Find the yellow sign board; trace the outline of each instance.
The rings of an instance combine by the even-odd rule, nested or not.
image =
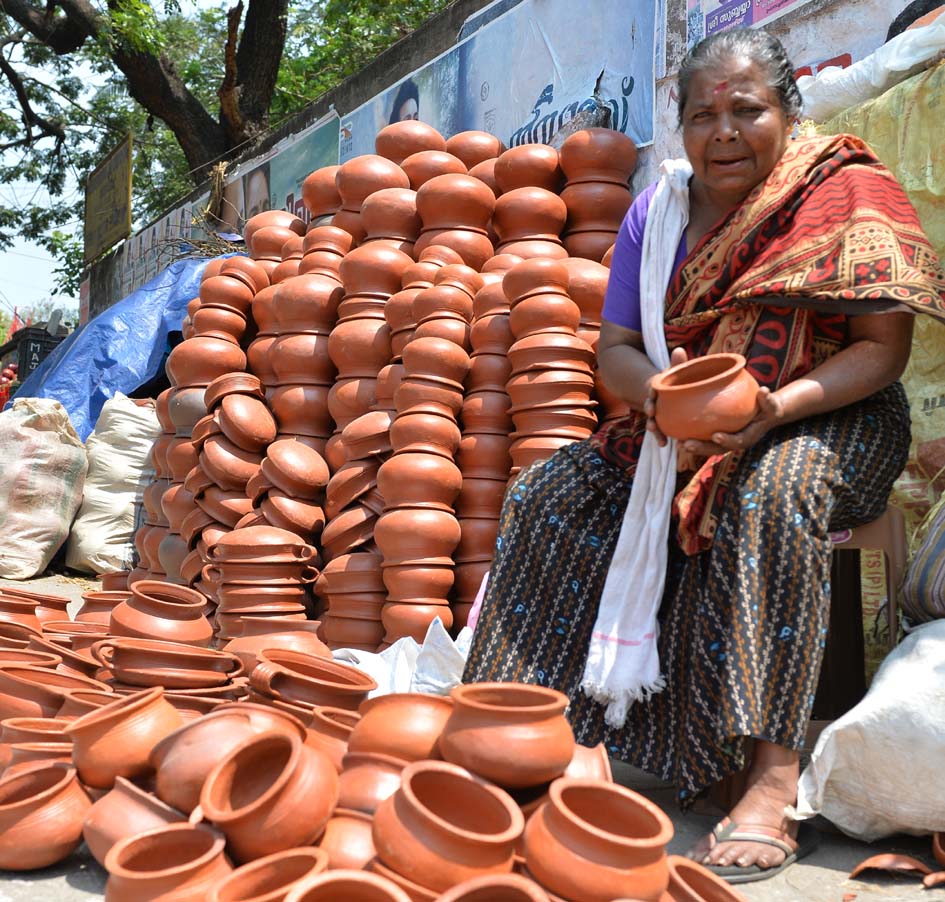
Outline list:
[[[86,262],[91,262],[131,232],[132,146],[132,137],[130,133],[99,165],[87,178],[84,229],[84,256]]]

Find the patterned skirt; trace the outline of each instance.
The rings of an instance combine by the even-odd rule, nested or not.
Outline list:
[[[464,681],[522,681],[556,688],[570,697],[569,717],[579,742],[590,745],[603,741],[612,755],[676,785],[680,804],[686,808],[704,788],[745,767],[746,738],[762,739],[797,751],[803,743],[817,684],[829,619],[831,531],[860,525],[883,514],[893,482],[906,463],[910,437],[909,409],[902,386],[898,382],[860,403],[774,430],[743,456],[722,508],[712,548],[687,558],[680,550],[671,527],[668,573],[660,613],[659,657],[667,688],[647,702],[634,704],[622,729],[607,727],[602,708],[580,690],[590,635],[631,487],[626,472],[603,460],[587,441],[564,447],[546,462],[525,469],[506,494],[490,581],[465,672]]]

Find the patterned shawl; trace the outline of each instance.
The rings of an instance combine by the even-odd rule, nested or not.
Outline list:
[[[774,390],[809,372],[846,344],[848,314],[896,310],[928,313],[945,319],[945,275],[919,223],[917,214],[893,175],[859,138],[844,135],[791,141],[774,171],[691,251],[667,290],[665,335],[670,348],[684,346],[690,357],[723,351],[742,353],[758,383]],[[720,509],[739,458],[734,453],[709,458],[677,495],[674,506],[682,549],[691,555],[711,546]],[[593,441],[604,458],[633,473],[643,435],[643,415],[637,414],[600,429]]]

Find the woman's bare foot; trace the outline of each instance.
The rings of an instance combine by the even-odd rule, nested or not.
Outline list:
[[[754,743],[754,754],[748,776],[746,792],[730,813],[732,822],[750,831],[751,827],[762,826],[785,834],[793,839],[797,834],[797,823],[786,818],[785,807],[795,804],[799,771],[799,754],[783,747],[759,740]],[[715,843],[710,834],[689,852],[689,857],[706,865],[771,868],[779,866],[785,860],[785,853],[776,847],[763,843],[732,841]]]

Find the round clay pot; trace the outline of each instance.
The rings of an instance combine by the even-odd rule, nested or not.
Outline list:
[[[469,432],[502,434],[507,435],[513,425],[509,414],[510,404],[506,391],[478,390],[469,392],[463,401],[461,417],[465,431]]]
[[[445,563],[421,561],[407,564],[390,563],[385,564],[382,571],[388,599],[392,602],[423,602],[429,600],[447,598],[454,581],[452,561]]]
[[[56,669],[63,661],[62,656],[53,652],[25,649],[2,649],[0,653],[0,665],[21,665],[37,667],[48,669]]]
[[[451,460],[459,447],[462,437],[459,429],[453,417],[442,414],[419,411],[415,412],[409,409],[397,416],[390,428],[389,435],[392,448],[397,453],[421,452],[436,455]]]
[[[481,683],[455,687],[451,692],[455,707],[440,739],[440,750],[444,758],[502,786],[520,788],[539,785],[561,775],[574,755],[574,735],[564,714],[568,701],[564,694],[548,688],[523,684]]]
[[[568,297],[556,294],[536,294],[513,302],[509,323],[512,333],[517,340],[535,333],[562,333],[575,334],[580,321],[580,310]]]
[[[427,378],[434,377],[461,384],[468,373],[470,357],[462,348],[442,339],[432,338],[419,338],[410,342],[404,350],[404,377],[419,376]]]
[[[359,460],[344,463],[332,476],[326,489],[325,513],[331,519],[336,517],[355,500],[369,492],[376,486],[376,480],[379,462],[370,460]]]
[[[328,855],[328,867],[333,870],[341,869],[362,870],[375,857],[376,851],[373,844],[371,815],[360,811],[338,807],[328,823],[317,847]]]
[[[130,778],[147,773],[150,769],[148,758],[154,745],[182,724],[181,716],[163,697],[163,691],[159,686],[127,695],[80,717],[64,730],[73,739],[75,763],[84,784],[99,788],[110,788],[118,775]]]
[[[67,720],[59,718],[34,718],[15,717],[5,719],[0,725],[0,772],[10,764],[12,756],[11,746],[15,744],[40,742],[45,743],[61,743],[64,737],[63,730],[68,724]]]
[[[240,520],[252,512],[252,503],[242,490],[225,490],[212,484],[201,494],[197,494],[196,499],[199,507],[216,521],[231,529],[235,529]]]
[[[169,532],[162,540],[158,550],[158,557],[161,571],[165,573],[167,581],[177,584],[185,582],[180,575],[181,564],[188,553],[187,544],[179,534]]]
[[[586,182],[569,185],[562,193],[560,199],[567,207],[567,234],[578,234],[584,232],[607,231],[614,233],[618,231],[632,200],[632,196],[627,188],[610,183],[600,182]],[[601,257],[606,247],[600,252]]]
[[[282,283],[276,290],[272,303],[275,330],[282,333],[295,332],[317,332],[328,333],[335,323],[338,307],[344,295],[344,290],[337,280],[318,273],[308,273]]]
[[[110,620],[111,612],[116,605],[130,598],[130,591],[91,591],[82,594],[82,603],[74,618],[76,622],[96,623],[108,625]]]
[[[257,453],[261,451],[276,438],[276,423],[264,402],[247,395],[233,394],[223,398],[219,411],[219,423],[224,435],[238,447],[248,452]]]
[[[311,656],[328,658],[331,654],[328,648],[316,635],[318,627],[316,623],[308,621],[294,621],[279,617],[247,617],[242,619],[242,628],[240,634],[223,646],[223,650],[240,658],[247,673],[251,672],[258,663],[259,653],[265,649],[278,649],[296,651]]]
[[[495,167],[497,162],[497,158],[482,161],[469,168],[468,174],[483,182],[493,193],[497,197],[502,193],[495,178]]]
[[[349,378],[345,377],[337,380],[328,392],[328,411],[338,427],[342,429],[352,420],[372,409],[375,401],[375,391],[376,379],[364,377]]]
[[[304,235],[306,228],[304,221],[290,212],[281,210],[268,210],[252,216],[246,223],[243,230],[244,240],[247,246],[251,246],[257,229],[270,227],[278,227],[285,228],[298,235]]]
[[[504,390],[507,381],[512,371],[512,367],[509,357],[504,354],[486,353],[476,353],[470,360],[469,372],[465,381],[467,391],[488,390]]]
[[[159,394],[155,402],[155,411],[160,425],[164,432],[173,432],[173,425],[169,418],[169,413],[168,406],[171,389],[167,388]]]
[[[82,834],[94,858],[103,866],[108,852],[118,841],[170,824],[187,822],[185,815],[123,777],[117,777],[113,788],[93,804],[83,823]]]
[[[43,628],[37,613],[37,606],[35,601],[25,598],[15,596],[0,592],[0,620],[29,627],[33,630],[38,632]]]
[[[496,199],[491,189],[477,178],[469,175],[450,173],[436,176],[425,182],[417,191],[417,208],[425,230],[479,229],[485,232],[494,210]],[[423,249],[419,245],[415,249],[419,256]]]
[[[412,154],[424,151],[445,151],[448,143],[436,129],[418,120],[404,120],[387,125],[378,132],[375,139],[375,147],[377,154],[399,165]]]
[[[532,435],[514,440],[511,450],[511,454],[513,462],[513,471],[526,467],[534,463],[546,460],[563,447],[576,441],[586,438],[591,434],[589,429],[582,434],[563,437],[559,436]]]
[[[72,742],[23,742],[12,744],[9,748],[11,755],[10,763],[3,772],[3,778],[8,779],[14,776],[34,769],[39,766],[43,766],[56,763],[72,764]]]
[[[552,436],[584,438],[597,427],[597,418],[593,411],[595,401],[555,401],[534,405],[526,405],[511,408],[511,412],[516,424],[516,432],[512,434],[513,441],[512,450],[520,449],[521,440]]]
[[[371,193],[386,188],[409,188],[409,180],[399,165],[378,155],[364,154],[353,158],[341,165],[336,174],[336,186],[341,197],[342,209],[358,212],[363,202]]]
[[[172,350],[166,362],[166,373],[174,386],[206,385],[219,375],[245,369],[247,357],[238,345],[225,340],[208,336],[197,336],[181,343]]]
[[[506,874],[502,875],[489,875],[462,882],[440,896],[438,902],[549,902],[549,897],[539,885],[523,876],[516,874]]]
[[[468,130],[456,134],[446,140],[446,150],[461,160],[469,169],[485,161],[497,158],[505,149],[500,139],[484,131]]]
[[[262,459],[258,452],[246,451],[222,435],[210,435],[203,444],[199,459],[204,472],[223,490],[243,490],[251,477],[257,472]]]
[[[224,853],[225,838],[206,825],[185,823],[167,825],[119,840],[107,853],[104,865],[109,874],[105,892],[105,902],[158,902],[163,899],[178,902],[203,902],[216,884],[233,870]]]
[[[206,600],[199,593],[186,587],[142,579],[132,586],[130,597],[113,608],[109,624],[110,633],[115,636],[144,639],[157,639],[191,645],[208,646],[212,638],[212,628],[202,612]]]
[[[376,243],[371,243],[355,249],[346,255],[340,264],[340,276],[345,288],[345,299],[352,297],[385,300],[400,289],[402,273],[413,261],[409,255],[395,249]]]
[[[91,801],[79,783],[75,769],[64,763],[54,763],[46,765],[37,765],[18,774],[0,780],[0,868],[15,871],[29,871],[49,866],[65,859],[81,842],[83,821],[91,806]]]
[[[446,762],[418,761],[404,767],[400,789],[379,805],[374,817],[373,837],[379,860],[392,870],[432,890],[443,892],[464,880],[492,873],[507,873],[512,871],[515,846],[523,830],[524,820],[518,806],[505,792]]]
[[[462,485],[462,475],[458,467],[449,459],[440,455],[414,452],[401,452],[391,457],[382,464],[378,472],[378,488],[389,508],[407,506],[452,512],[452,505]]]
[[[516,302],[535,295],[559,295],[568,296],[570,277],[568,269],[563,262],[545,259],[526,260],[510,269],[503,276],[502,289],[511,306]]]
[[[390,411],[376,411],[366,413],[352,421],[342,430],[342,442],[349,461],[369,458],[375,455],[387,455],[391,450],[389,432],[392,420]]]
[[[410,902],[411,897],[397,886],[380,875],[356,870],[339,869],[331,871],[308,880],[292,891],[286,898],[286,902],[347,902],[352,899],[361,902]]]
[[[491,560],[495,553],[499,522],[497,518],[462,518],[460,522],[462,536],[454,556],[456,562],[465,562],[487,560]]]
[[[225,833],[228,847],[237,861],[246,862],[297,846],[310,844],[322,833],[338,799],[338,774],[329,759],[319,751],[306,747],[297,737],[283,733],[269,731],[249,737],[225,754],[209,774],[201,790],[200,805],[203,815]]]
[[[575,335],[558,332],[538,332],[526,336],[514,342],[507,352],[513,374],[519,374],[532,370],[566,370],[588,374],[592,374],[596,355],[593,349],[587,342]]]
[[[374,378],[380,369],[388,363],[391,357],[390,328],[385,321],[366,318],[353,318],[338,323],[331,333],[327,346],[331,360],[344,378],[361,377]]]
[[[396,390],[394,397],[395,408],[398,414],[408,411],[441,414],[456,417],[463,405],[463,390],[462,383],[433,376],[405,376]]]
[[[470,330],[470,343],[474,354],[504,355],[515,340],[509,326],[509,314],[507,308],[505,313],[496,315],[488,315],[475,319]]]
[[[444,245],[455,251],[461,258],[462,263],[478,271],[494,255],[494,247],[487,232],[478,228],[453,227],[455,228],[424,228],[414,248],[414,253],[420,256],[433,245]],[[461,176],[441,176],[440,178],[463,177]]]
[[[568,208],[563,200],[554,193],[537,187],[523,187],[504,193],[497,199],[493,219],[493,227],[502,243],[526,240],[556,240],[564,229],[568,214]]]
[[[5,664],[0,666],[0,720],[15,717],[41,718],[57,716],[67,694],[72,690],[88,690],[105,691],[108,687],[98,681],[72,673],[64,673],[26,665]]]
[[[669,886],[665,894],[660,897],[661,902],[745,902],[745,897],[724,880],[714,874],[701,864],[679,855],[671,855],[666,858],[669,871]]]
[[[380,572],[382,558],[376,553],[356,553],[336,557],[323,569],[316,584],[316,589],[320,594],[324,592],[333,593],[374,592],[384,590]]]
[[[343,759],[340,781],[339,808],[373,815],[382,801],[390,797],[399,788],[401,781],[401,773],[408,762],[389,755],[377,753],[347,753]]]
[[[385,641],[391,643],[398,638],[409,636],[419,643],[423,643],[430,626],[435,619],[439,619],[447,631],[453,627],[453,615],[446,598],[428,598],[421,600],[386,604],[382,611],[382,621],[386,630]]]
[[[732,433],[740,431],[752,420],[757,410],[758,383],[747,370],[745,358],[738,354],[722,353],[693,359],[669,368],[656,376],[651,382],[657,395],[656,414],[657,426],[669,438],[709,440],[715,432]]]
[[[374,540],[384,556],[386,562],[402,562],[438,559],[449,559],[460,539],[460,529],[455,517],[447,511],[415,508],[403,508],[385,512],[375,524]]]
[[[250,677],[250,684],[257,692],[276,699],[311,706],[327,706],[355,710],[371,691],[377,688],[376,682],[365,673],[349,665],[289,650],[267,649],[258,653],[259,662]]]
[[[241,659],[230,653],[170,642],[144,639],[108,638],[96,642],[91,649],[92,656],[104,667],[112,672],[117,680],[128,685],[142,687],[160,686],[169,689],[197,689],[225,685],[244,672]]]
[[[242,319],[245,329],[245,320],[250,310],[255,292],[251,286],[241,279],[233,276],[219,275],[202,282],[200,290],[200,306],[193,314],[195,327],[197,323],[196,317],[202,311],[216,308],[229,312]]]
[[[349,553],[371,541],[378,516],[377,512],[362,502],[367,501],[367,495],[361,500],[348,507],[330,521],[323,531],[321,537],[322,548],[325,559],[329,561],[341,554]]]
[[[331,345],[327,334],[310,332],[301,333],[282,333],[273,343],[271,352],[273,356],[271,363],[277,385],[329,385],[335,377],[335,364],[328,356],[328,351]]]
[[[118,695],[110,691],[105,691],[106,686],[99,690],[69,690],[63,693],[56,715],[57,718],[71,721],[89,712],[105,706],[116,700]]]
[[[468,168],[462,161],[450,153],[438,150],[424,150],[415,153],[404,159],[401,164],[410,181],[411,188],[417,190],[432,178],[447,174],[466,174]]]
[[[294,237],[300,240],[301,236],[289,229],[281,226],[264,226],[255,230],[252,237],[251,254],[255,260],[268,260],[281,261],[283,257],[282,248]],[[270,273],[270,283],[274,283],[273,273]]]
[[[342,762],[347,750],[348,740],[353,729],[361,717],[355,711],[327,706],[321,706],[312,710],[311,719],[306,744],[321,751],[329,757],[339,774],[342,770]]]
[[[408,761],[413,761],[438,757],[438,738],[452,711],[452,702],[447,697],[413,693],[394,693],[367,700],[360,707],[361,718],[353,729],[348,744],[351,753],[373,753],[390,755]]]
[[[330,394],[330,386],[306,384],[273,387],[270,399],[270,408],[277,421],[281,434],[295,437],[310,435],[325,438],[332,433],[332,421],[328,407],[328,401]]]
[[[332,214],[341,206],[341,199],[336,186],[336,175],[340,167],[335,165],[320,168],[307,175],[302,184],[302,201],[313,219]]]
[[[608,182],[626,187],[637,162],[637,151],[634,142],[625,135],[613,129],[592,127],[575,132],[564,141],[559,150],[560,165],[570,185],[587,181]]]
[[[330,224],[333,228],[347,232],[350,236],[352,246],[358,246],[365,236],[366,232],[361,222],[360,213],[355,211],[346,210],[342,208],[331,217]]]
[[[285,530],[264,526],[254,526],[231,532],[223,536],[209,548],[209,559],[214,562],[255,561],[264,556],[266,560],[274,562],[308,562],[315,555],[315,550],[296,535]]]
[[[469,477],[494,478],[506,479],[511,465],[510,449],[511,440],[508,436],[485,433],[467,433],[462,439],[456,457],[456,461],[463,475],[464,480]]]
[[[331,648],[350,648],[372,652],[376,651],[385,634],[380,618],[380,603],[377,607],[378,614],[377,619],[370,620],[362,618],[350,618],[335,614],[331,612],[325,617],[323,624],[324,635]]]
[[[608,248],[612,247],[617,235],[618,228],[610,230],[598,230],[578,231],[566,233],[563,239],[563,243],[566,254],[575,259],[583,258],[590,262],[601,261]]]
[[[533,407],[545,404],[579,404],[588,402],[594,386],[594,379],[591,374],[569,370],[558,370],[530,370],[512,375],[505,386],[513,405],[513,414],[516,407]]]
[[[549,798],[529,820],[524,835],[525,856],[529,872],[547,889],[566,898],[580,898],[595,902],[606,902],[621,897],[658,900],[669,884],[665,847],[673,835],[672,823],[659,807],[631,790],[611,783],[563,778],[553,782],[549,790]]]
[[[291,891],[327,869],[329,865],[329,858],[326,852],[316,848],[296,848],[278,852],[251,862],[238,868],[214,886],[209,897],[210,902],[283,902]]]
[[[505,150],[498,158],[495,165],[495,179],[503,194],[522,187],[540,187],[554,193],[558,192],[562,179],[557,150],[544,144],[525,144]]]
[[[364,201],[361,211],[361,221],[366,231],[365,243],[374,239],[397,239],[407,242],[414,242],[420,233],[421,223],[416,208],[416,195],[414,190],[407,189],[391,188],[375,192]]]

